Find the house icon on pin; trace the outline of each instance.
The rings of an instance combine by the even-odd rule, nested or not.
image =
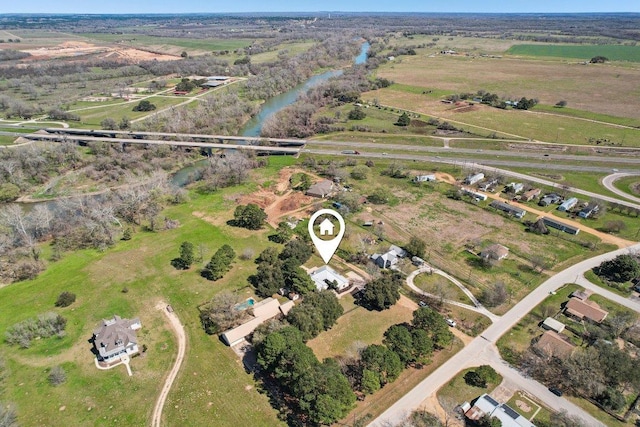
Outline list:
[[[330,220],[325,218],[320,224],[320,234],[321,236],[328,235],[334,235],[334,225]]]

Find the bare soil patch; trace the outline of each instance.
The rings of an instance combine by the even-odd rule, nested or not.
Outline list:
[[[100,54],[101,58],[117,59],[127,62],[135,63],[140,61],[153,60],[165,61],[178,59],[178,56],[150,52],[138,49],[126,47],[120,48],[116,47],[100,46],[94,44],[81,41],[66,41],[54,46],[40,47],[24,50],[22,51],[32,55],[31,60],[39,60],[66,57],[73,57],[81,55],[96,54]]]
[[[515,402],[517,407],[524,412],[529,412],[532,410],[531,406],[527,404],[527,403],[520,400],[516,400],[516,402]]]

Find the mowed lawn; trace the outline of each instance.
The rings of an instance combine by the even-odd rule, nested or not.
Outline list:
[[[99,127],[101,122],[107,118],[113,118],[118,123],[124,116],[132,120],[146,116],[154,112],[139,112],[133,111],[133,108],[139,104],[138,100],[132,102],[121,103],[113,105],[107,105],[103,108],[97,108],[78,111],[74,113],[80,115],[81,119],[80,127],[94,126]],[[175,97],[176,98],[166,97],[150,97],[146,99],[157,107],[155,111],[171,106],[176,105],[187,100],[187,98]]]
[[[392,325],[410,321],[413,317],[413,310],[399,303],[384,311],[370,311],[362,307],[355,305],[352,295],[346,295],[341,298],[341,303],[345,309],[345,314],[339,318],[335,326],[307,343],[320,360],[329,357],[342,356],[355,349],[355,344],[381,344],[384,332]]]
[[[199,263],[187,271],[177,271],[169,263],[177,255],[180,243],[187,240],[204,247],[204,263],[223,243],[230,243],[238,254],[250,249],[256,255],[270,244],[267,239],[270,229],[251,231],[227,226],[226,221],[232,218],[235,204],[229,202],[231,196],[255,190],[254,183],[207,195],[194,195],[188,203],[168,208],[163,215],[181,222],[178,228],[154,233],[137,230],[130,241],[118,241],[114,247],[102,252],[87,250],[65,254],[62,260],[51,264],[37,279],[14,284],[1,288],[0,334],[15,323],[48,311],[60,313],[68,320],[65,338],[38,339],[28,350],[0,344],[0,353],[10,369],[1,400],[16,403],[20,426],[61,425],[85,426],[122,425],[147,425],[161,386],[177,353],[175,340],[162,313],[154,307],[161,301],[171,304],[185,327],[188,339],[186,359],[168,398],[163,418],[165,425],[198,426],[223,426],[234,425],[276,426],[281,425],[266,396],[257,392],[259,385],[243,368],[235,353],[215,336],[206,336],[199,322],[197,306],[225,289],[244,295],[253,295],[246,278],[256,270],[253,260],[237,260],[227,275],[218,282],[207,281],[198,275]],[[128,378],[123,366],[106,372],[95,369],[88,340],[101,319],[115,315],[141,318],[142,328],[138,333],[140,347],[147,345],[146,355],[132,359],[133,376]],[[59,363],[66,369],[67,383],[54,388],[46,381],[49,370]],[[67,309],[54,308],[54,301],[63,290],[77,294],[77,301]],[[278,171],[276,166],[259,172],[261,177],[269,177]],[[201,212],[207,215],[205,219],[197,218],[193,212]],[[50,251],[46,245],[43,249],[43,259]]]

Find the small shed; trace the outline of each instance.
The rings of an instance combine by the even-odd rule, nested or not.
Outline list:
[[[564,330],[565,326],[563,323],[557,320],[550,317],[547,317],[542,324],[542,327],[547,330],[551,330],[557,332],[555,333],[560,333]]]

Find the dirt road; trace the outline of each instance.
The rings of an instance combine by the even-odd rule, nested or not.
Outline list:
[[[185,355],[186,347],[186,335],[183,327],[178,317],[172,311],[171,313],[166,309],[167,305],[165,302],[161,302],[156,305],[156,309],[163,311],[167,317],[178,339],[178,354],[175,362],[165,381],[153,410],[151,425],[153,427],[161,427],[162,413],[165,402],[174,381],[179,371]]]

